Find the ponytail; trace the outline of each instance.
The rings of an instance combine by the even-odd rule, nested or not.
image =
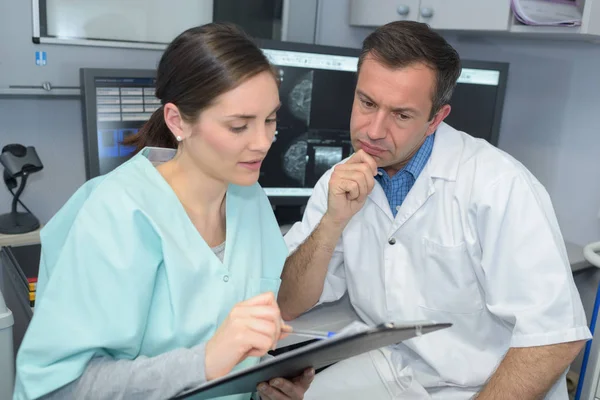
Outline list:
[[[164,119],[164,107],[162,106],[153,112],[150,118],[135,135],[129,136],[123,140],[123,145],[136,147],[134,155],[146,147],[178,148],[178,143],[170,130],[167,126]]]

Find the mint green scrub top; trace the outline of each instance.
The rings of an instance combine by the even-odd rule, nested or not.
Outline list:
[[[36,398],[51,392],[79,378],[94,356],[108,356],[118,359],[134,359],[140,355],[151,357],[179,348],[189,348],[209,340],[235,304],[267,291],[278,292],[282,268],[288,252],[268,199],[258,184],[246,187],[229,185],[226,196],[226,248],[222,263],[195,228],[174,192],[147,157],[149,153],[146,149],[113,171],[84,184],[41,231],[42,249],[35,312],[18,353],[15,399]],[[260,361],[252,356],[235,368],[248,367]],[[227,397],[247,400],[251,394]]]

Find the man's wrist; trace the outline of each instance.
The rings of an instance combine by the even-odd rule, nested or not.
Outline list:
[[[337,220],[330,215],[326,212],[323,216],[321,220],[319,226],[320,224],[321,229],[325,230],[329,234],[338,234],[339,237],[345,228],[349,221],[343,221]]]

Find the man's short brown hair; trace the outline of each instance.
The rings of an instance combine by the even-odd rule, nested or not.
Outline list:
[[[403,68],[416,63],[423,63],[436,72],[435,88],[432,97],[433,106],[430,114],[430,119],[438,112],[440,108],[449,102],[461,72],[461,64],[459,55],[453,47],[440,35],[431,29],[427,24],[411,21],[395,21],[379,27],[364,40],[358,64],[358,72],[367,54],[387,67],[393,69]]]

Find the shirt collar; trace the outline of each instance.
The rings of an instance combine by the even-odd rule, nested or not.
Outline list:
[[[435,138],[435,133],[427,137],[419,149],[406,165],[391,178],[392,180],[399,179],[403,172],[405,171],[411,174],[415,181],[419,175],[422,171],[431,155]],[[380,172],[377,176],[388,177],[387,173],[382,168],[378,168],[379,173]]]

